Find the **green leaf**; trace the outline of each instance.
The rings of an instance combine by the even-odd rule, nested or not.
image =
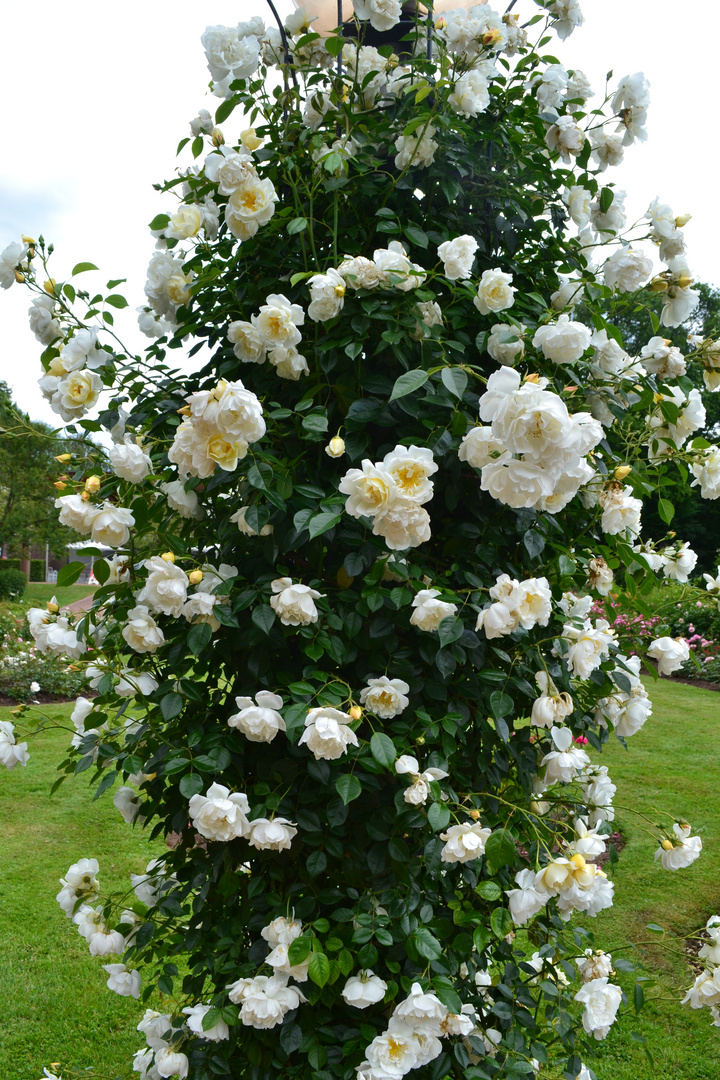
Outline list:
[[[316,952],[311,956],[308,968],[308,973],[311,980],[320,987],[324,987],[328,980],[330,973],[330,962],[327,956],[321,952]]]
[[[342,50],[345,44],[345,40],[343,37],[335,35],[325,39],[323,44],[326,51],[332,56],[337,57]]]
[[[636,1014],[639,1013],[643,1006],[645,1001],[643,988],[641,982],[636,982],[634,986],[633,995],[633,1001]]]
[[[166,228],[170,221],[170,216],[166,214],[157,214],[149,224],[148,228],[152,231],[159,231]]]
[[[179,785],[178,784],[180,793],[184,798],[189,799],[203,790],[205,782],[201,776],[197,773],[185,774],[180,780]]]
[[[288,961],[291,966],[295,966],[301,964],[306,960],[310,953],[312,938],[308,935],[302,935],[291,942],[288,948]]]
[[[614,201],[614,192],[610,187],[605,187],[601,189],[599,201],[601,212],[605,215]]]
[[[297,234],[308,228],[308,222],[306,217],[297,217],[289,220],[287,227],[287,232],[291,235]]]
[[[417,369],[407,372],[400,376],[395,383],[389,400],[391,402],[414,392],[424,385],[428,378],[428,372],[422,369]]]
[[[105,298],[105,303],[117,309],[123,309],[128,306],[128,302],[125,297],[119,294],[111,294]]]
[[[514,841],[509,833],[503,830],[499,830],[491,833],[485,845],[485,854],[489,864],[495,869],[514,863],[516,854]]]
[[[210,625],[206,623],[199,623],[192,626],[187,636],[187,645],[193,655],[198,656],[200,653],[211,640],[212,634]]]
[[[321,851],[315,851],[310,854],[306,861],[306,868],[310,877],[315,877],[324,872],[327,867],[327,857],[325,853]]]
[[[416,949],[420,956],[432,961],[438,959],[442,954],[442,946],[436,937],[426,927],[420,927],[411,935]]]
[[[659,498],[658,503],[658,514],[663,522],[669,525],[673,520],[675,513],[675,509],[673,503],[664,498]]]
[[[433,802],[428,811],[428,822],[433,830],[438,832],[447,827],[450,821],[450,811],[443,803]]]
[[[493,715],[496,719],[504,717],[512,712],[514,707],[513,699],[509,695],[505,694],[500,691],[494,691],[490,697],[490,705]]]
[[[512,918],[507,910],[502,907],[496,907],[493,911],[490,918],[490,924],[493,932],[498,939],[504,938],[513,931],[514,927]]]
[[[179,715],[183,707],[183,698],[175,692],[164,695],[160,702],[160,706],[161,712],[165,720],[168,721]]]
[[[407,237],[418,246],[426,249],[429,245],[429,239],[426,233],[421,229],[412,225],[410,225],[405,228],[404,232]]]
[[[258,626],[265,634],[269,634],[271,629],[274,624],[276,617],[275,613],[269,605],[260,605],[253,608],[251,619],[254,625]]]
[[[477,926],[473,933],[473,942],[478,952],[481,953],[485,950],[492,939],[492,932],[485,926]]]
[[[461,399],[468,385],[468,375],[460,368],[447,367],[442,369],[441,374],[442,381],[448,391],[459,399]]]
[[[222,102],[216,111],[215,116],[215,122],[219,125],[230,116],[241,100],[239,96],[234,96]]]
[[[484,899],[492,902],[497,900],[502,896],[502,891],[499,885],[494,881],[485,880],[480,882],[476,889],[477,894]]]
[[[451,615],[443,619],[440,623],[438,629],[438,636],[441,647],[444,647],[460,639],[464,632],[464,624],[461,618]]]
[[[362,789],[360,781],[354,776],[346,774],[339,777],[335,785],[336,791],[346,806],[352,801],[360,796]]]
[[[217,1008],[210,1008],[205,1014],[202,1019],[202,1028],[204,1031],[208,1031],[219,1023],[223,1019],[221,1010]]]
[[[105,584],[110,575],[110,567],[105,559],[99,559],[93,563],[93,574],[101,586]]]
[[[67,586],[74,584],[79,578],[82,572],[85,568],[85,563],[78,561],[73,561],[60,569],[57,578],[57,586],[61,588]]]
[[[93,270],[97,270],[99,269],[95,264],[88,262],[81,262],[76,264],[71,273],[71,276],[75,276],[81,273]]]
[[[397,752],[393,740],[387,735],[376,731],[373,735],[370,741],[370,746],[371,752],[376,761],[387,768],[392,770],[397,756]]]
[[[646,928],[651,931],[657,933],[665,933],[664,928],[654,923],[650,923],[652,924],[647,924]]]

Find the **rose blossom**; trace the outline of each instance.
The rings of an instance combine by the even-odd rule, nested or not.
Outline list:
[[[270,605],[284,625],[296,626],[316,623],[318,619],[318,611],[313,601],[325,595],[305,585],[293,583],[291,578],[284,577],[273,581],[271,585],[274,595],[270,599]]]
[[[247,796],[243,793],[230,793],[229,789],[215,782],[210,787],[205,796],[198,794],[191,797],[189,804],[189,814],[196,831],[209,840],[228,841],[240,836],[247,836],[250,827],[246,816],[250,811]]]

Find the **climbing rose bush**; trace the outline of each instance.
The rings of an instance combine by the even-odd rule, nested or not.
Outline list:
[[[483,1080],[541,1074],[591,1078],[586,1059],[625,1008],[609,959],[593,959],[590,921],[613,903],[613,883],[597,862],[612,826],[614,785],[600,761],[608,738],[633,736],[652,714],[637,659],[620,653],[614,627],[591,608],[610,592],[629,598],[649,591],[660,568],[680,581],[694,563],[686,544],[656,549],[642,540],[642,502],[678,466],[711,499],[720,491],[719,449],[693,437],[705,415],[687,365],[701,365],[713,390],[716,343],[703,341],[684,357],[660,337],[660,325],[678,326],[696,306],[680,218],[656,197],[640,225],[627,229],[623,195],[605,175],[644,134],[650,88],[641,73],[625,77],[598,103],[583,73],[544,54],[553,33],[565,40],[583,21],[577,0],[543,0],[502,16],[486,5],[415,20],[392,0],[360,0],[343,32],[317,33],[301,9],[280,29],[256,17],[235,27],[210,26],[202,37],[217,107],[192,119],[179,173],[166,183],[138,324],[151,341],[143,357],[129,354],[114,329],[114,311],[127,305],[114,280],[93,296],[75,281],[94,266],[81,262],[67,281],[53,281],[44,240],[13,241],[0,256],[0,285],[29,287],[31,327],[43,348],[41,390],[87,451],[69,466],[66,492],[56,499],[61,521],[117,554],[94,563],[100,585],[88,614],[29,613],[36,648],[86,662],[95,698],[78,700],[67,772],[86,769],[128,822],[168,845],[118,896],[102,892],[102,869],[84,852],[62,882],[59,905],[104,963],[110,990],[145,1002],[158,989],[166,1012],[138,1014],[142,1046],[132,1064],[143,1080],[169,1076],[397,1080],[409,1072]],[[641,305],[653,291],[664,295],[662,314],[639,358],[628,355],[608,312],[616,301]],[[678,871],[699,856],[700,839],[674,818],[657,838],[660,866]],[[669,672],[682,663],[681,645],[663,636],[648,650]],[[5,724],[2,761],[25,765],[26,752]]]

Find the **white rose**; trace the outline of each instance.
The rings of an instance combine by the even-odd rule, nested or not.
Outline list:
[[[419,591],[414,598],[412,605],[414,610],[410,619],[410,624],[426,632],[433,632],[437,630],[443,619],[454,615],[457,611],[457,605],[437,599],[441,594],[439,589],[425,589]]]
[[[570,783],[584,767],[589,764],[589,759],[586,753],[579,747],[574,745],[572,731],[568,728],[554,726],[550,732],[553,743],[556,749],[547,753],[540,761],[540,768],[545,768],[545,784],[549,786],[557,782]]]
[[[350,745],[359,746],[357,736],[350,726],[352,720],[349,715],[331,707],[320,707],[309,710],[305,722],[305,729],[297,745],[306,744],[316,759],[335,760],[342,756]]]
[[[293,304],[282,294],[270,294],[260,309],[258,315],[253,315],[251,319],[252,324],[268,348],[283,346],[297,345],[301,340],[301,334],[297,327],[304,324],[304,312],[300,306]]]
[[[138,605],[128,612],[128,621],[122,630],[122,636],[130,647],[137,652],[142,653],[149,652],[154,653],[164,642],[164,634],[150,614],[147,607],[143,605]]]
[[[165,493],[169,506],[184,518],[200,518],[203,514],[197,496],[193,490],[185,491],[185,481],[181,480],[170,481],[159,485],[160,489]]]
[[[230,1034],[228,1025],[221,1019],[209,1029],[203,1029],[203,1019],[212,1006],[200,1004],[186,1007],[181,1011],[188,1017],[186,1024],[190,1031],[201,1038],[213,1042],[228,1040]]]
[[[346,287],[344,279],[336,269],[330,269],[324,274],[317,274],[310,278],[308,284],[310,289],[311,301],[308,308],[308,316],[315,321],[326,321],[338,315],[344,306],[344,298]]]
[[[584,1010],[582,1019],[584,1030],[598,1040],[604,1039],[616,1018],[617,1011],[622,1000],[622,992],[619,987],[609,984],[607,977],[592,980],[584,985],[573,999],[584,1005]]]
[[[400,679],[390,679],[386,676],[369,679],[366,687],[361,691],[360,698],[361,703],[372,712],[384,719],[392,718],[402,713],[409,703],[407,695],[409,688],[408,684]]]
[[[151,611],[178,616],[187,594],[188,580],[187,574],[178,566],[158,556],[146,560],[144,565],[148,573],[145,584],[136,597],[138,602],[146,605]]]
[[[260,850],[270,850],[281,851],[290,849],[292,839],[297,833],[297,829],[289,820],[282,817],[278,817],[271,820],[266,818],[259,818],[250,822],[246,837],[250,845]]]
[[[466,823],[452,826],[445,832],[440,834],[440,838],[446,842],[441,852],[441,860],[450,863],[464,863],[478,859],[484,854],[486,842],[491,833],[491,829],[483,827],[477,822],[472,824]]]
[[[347,1004],[360,1009],[366,1008],[383,1000],[388,984],[370,970],[361,970],[358,974],[348,979],[342,991],[342,996]]]
[[[237,837],[247,836],[250,827],[247,818],[250,809],[247,797],[244,793],[230,793],[228,787],[215,783],[210,786],[205,796],[198,794],[191,797],[189,804],[189,813],[194,829],[208,840],[228,841]]]
[[[248,321],[234,321],[228,326],[227,335],[228,339],[233,345],[233,351],[236,357],[243,362],[249,362],[261,364],[266,361],[267,347],[265,342],[255,327]]]
[[[402,12],[400,0],[353,0],[353,6],[354,12],[358,19],[369,22],[374,29],[381,32],[390,30],[399,23]]]
[[[473,468],[481,469],[507,452],[502,442],[494,435],[492,427],[479,425],[472,428],[463,438],[457,454],[460,460],[468,462]]]
[[[538,329],[533,338],[533,345],[537,348],[541,348],[543,353],[546,358],[556,363],[571,363],[578,360],[590,345],[592,336],[592,330],[580,323],[571,321],[568,315],[564,314],[558,318],[557,323],[544,325]]]
[[[121,996],[131,996],[136,999],[140,998],[141,984],[141,977],[138,971],[129,971],[123,963],[101,965],[109,976],[107,983],[108,988]]]
[[[94,521],[100,512],[100,508],[92,503],[83,501],[79,494],[58,497],[54,504],[55,508],[60,510],[59,519],[60,523],[69,527],[83,535],[91,533]]]
[[[299,353],[295,346],[277,346],[268,352],[268,360],[275,367],[276,373],[279,377],[292,381],[297,381],[303,376],[309,374],[309,367],[305,356]]]
[[[470,70],[458,78],[449,97],[448,102],[455,112],[465,116],[476,117],[481,113],[485,111],[490,103],[489,84],[488,80],[479,70]]]
[[[338,268],[338,273],[345,279],[348,286],[353,289],[358,289],[362,288],[369,289],[377,287],[380,283],[380,272],[377,266],[373,261],[362,256],[352,257],[346,256]]]
[[[484,270],[478,288],[478,292],[473,302],[475,306],[483,315],[508,309],[513,306],[515,290],[511,285],[512,275],[503,272],[498,268],[490,270]]]
[[[690,650],[686,640],[681,637],[673,638],[666,636],[654,640],[648,649],[648,656],[658,661],[658,671],[660,675],[670,675],[681,668],[682,664],[689,660]]]
[[[443,273],[450,280],[466,279],[470,277],[473,263],[478,244],[477,240],[468,234],[464,234],[452,240],[446,241],[439,245],[438,254],[443,262]]]
[[[92,522],[91,534],[93,542],[113,548],[125,545],[130,538],[130,530],[135,524],[135,519],[131,510],[105,502],[97,510]]]
[[[13,724],[8,721],[0,721],[0,763],[10,770],[17,764],[25,766],[29,757],[27,750],[28,742],[16,743]]]
[[[563,191],[563,200],[568,209],[568,213],[575,224],[580,228],[584,227],[588,222],[590,218],[590,208],[592,201],[592,193],[582,186],[573,186]]]
[[[97,401],[103,386],[101,378],[94,372],[88,370],[72,371],[60,378],[51,397],[51,406],[64,420],[69,421],[83,416]]]
[[[637,537],[640,532],[640,515],[642,507],[642,501],[632,496],[632,488],[628,486],[623,487],[619,484],[614,483],[598,495],[598,502],[603,511],[601,522],[601,529],[610,535],[615,535],[628,530],[632,537]]]
[[[497,362],[503,365],[511,365],[522,358],[524,354],[524,344],[522,336],[523,330],[510,324],[499,323],[492,326],[486,345],[487,352]]]
[[[307,625],[318,622],[318,612],[314,601],[324,595],[306,585],[300,584],[294,584],[290,578],[280,578],[270,583],[274,594],[270,599],[270,604],[282,623],[290,626]]]
[[[183,205],[176,213],[171,216],[169,222],[164,231],[166,237],[182,240],[196,236],[203,224],[204,218],[202,210],[196,205]]]
[[[481,489],[488,492],[497,500],[514,508],[533,507],[542,499],[554,494],[555,482],[552,477],[542,466],[518,460],[505,460],[501,459],[490,462],[482,468],[481,481]]]
[[[510,913],[514,923],[518,925],[523,925],[536,915],[546,904],[550,894],[537,886],[535,873],[529,869],[524,869],[515,875],[515,882],[519,888],[507,891]]]
[[[608,978],[614,973],[612,967],[612,956],[600,950],[585,949],[584,955],[575,959],[582,982],[589,982],[598,978]]]
[[[236,697],[235,701],[240,711],[228,718],[228,726],[237,728],[252,742],[271,742],[279,731],[286,731],[286,725],[279,711],[283,704],[283,698],[267,691],[259,691],[255,696],[255,703],[250,697]]]
[[[183,1053],[174,1050],[170,1047],[159,1050],[155,1052],[155,1067],[160,1077],[165,1078],[172,1076],[178,1076],[179,1080],[184,1080],[188,1073],[189,1063],[187,1056]]]
[[[605,284],[621,293],[636,291],[644,286],[652,273],[652,261],[642,252],[627,248],[617,252],[606,261],[604,269]]]
[[[286,1014],[295,1009],[306,1000],[299,988],[287,985],[287,976],[257,976],[253,979],[243,977],[227,987],[230,1000],[241,1005],[240,1020],[243,1025],[261,1029],[269,1029],[281,1024]]]
[[[548,148],[551,152],[557,151],[564,163],[570,164],[572,156],[577,156],[581,151],[585,142],[585,135],[581,128],[577,125],[571,115],[563,115],[547,130],[545,141]]]

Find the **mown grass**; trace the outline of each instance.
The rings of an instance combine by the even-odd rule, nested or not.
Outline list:
[[[98,585],[86,585],[76,584],[63,587],[59,587],[55,584],[45,583],[29,583],[23,595],[22,602],[28,606],[42,606],[54,596],[57,598],[58,603],[62,606],[71,604],[93,593]]]
[[[663,984],[647,990],[648,1002],[636,1018],[631,1012],[588,1061],[600,1080],[717,1080],[719,1030],[711,1026],[709,1012],[680,1007],[680,997],[693,978],[682,952],[684,938],[720,909],[720,804],[715,796],[720,722],[720,694],[662,680],[648,685],[656,710],[641,732],[630,740],[628,753],[613,739],[602,758],[618,788],[616,821],[628,842],[612,874],[616,883],[616,905],[587,924],[596,934],[596,943],[618,956],[641,959]],[[100,959],[89,957],[85,944],[55,903],[56,883],[70,864],[85,855],[99,858],[102,884],[117,888],[127,883],[129,873],[142,870],[152,853],[140,834],[124,824],[107,796],[95,803],[84,776],[67,783],[51,798],[47,795],[67,741],[67,733],[52,731],[31,742],[28,768],[0,775],[0,939],[3,943],[0,977],[0,1075],[5,1080],[37,1080],[48,1062],[60,1060],[78,1070],[92,1066],[107,1077],[125,1072],[141,1041],[134,1029],[141,1011],[137,1003],[108,992]],[[689,868],[670,875],[652,861],[656,844],[628,808],[639,810],[660,822],[660,808],[689,820],[705,842],[701,858]],[[70,705],[48,706],[47,714],[67,723]],[[648,922],[662,925],[669,933],[663,938],[646,929]],[[617,976],[632,998],[633,976]],[[650,1062],[632,1032],[643,1037],[654,1061]],[[620,946],[629,941],[644,943],[636,951]],[[0,710],[0,720],[9,718],[9,710]]]
[[[95,802],[85,775],[67,782],[50,798],[49,791],[69,740],[69,732],[53,729],[30,741],[28,767],[0,774],[0,920],[0,1076],[5,1080],[36,1080],[51,1062],[60,1061],[78,1071],[93,1066],[105,1077],[128,1073],[133,1053],[143,1044],[135,1028],[143,1009],[134,999],[122,998],[107,989],[101,959],[90,956],[86,944],[55,901],[59,879],[79,857],[98,858],[102,888],[129,888],[129,873],[143,871],[153,852],[140,833],[125,824],[113,806],[110,793]],[[54,705],[42,711],[67,726],[72,705]],[[0,720],[12,719],[9,709],[0,709]]]
[[[679,1002],[694,977],[683,954],[684,940],[720,910],[720,803],[717,798],[720,719],[720,694],[663,679],[646,683],[655,711],[641,731],[628,742],[628,752],[613,738],[602,759],[618,789],[616,823],[628,841],[612,874],[615,882],[615,905],[587,925],[595,932],[597,944],[619,957],[642,960],[663,984],[646,989],[646,1004],[636,1018],[631,1014],[598,1048],[598,1056],[590,1063],[600,1080],[717,1080],[720,1031],[711,1026],[709,1010],[693,1010]],[[688,820],[703,840],[703,853],[691,867],[670,873],[652,860],[658,844],[644,831],[649,825],[625,808],[646,813],[653,822],[670,821],[660,813],[661,809]],[[649,1062],[642,1045],[632,1039],[631,1031],[643,1037],[655,1063]],[[618,977],[632,1000],[633,977]],[[646,929],[651,922],[667,930],[665,937]],[[636,951],[616,947],[627,941],[642,943]]]

